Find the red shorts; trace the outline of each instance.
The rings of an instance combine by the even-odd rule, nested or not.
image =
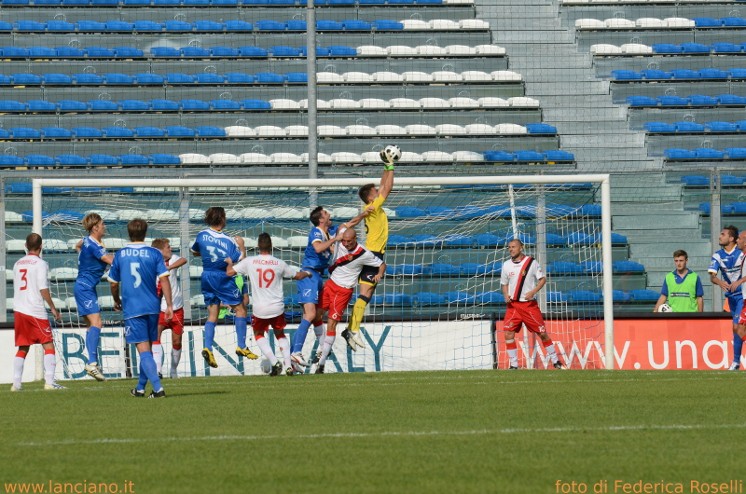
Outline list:
[[[164,327],[164,329],[171,329],[174,334],[181,335],[184,333],[184,311],[183,307],[178,309],[174,310],[172,319],[167,321],[165,318],[165,312],[160,312],[158,321],[158,325]]]
[[[746,325],[746,303],[745,301],[744,306],[744,307],[741,311],[738,320],[737,324],[742,325]]]
[[[48,319],[41,319],[19,312],[14,312],[15,345],[18,347],[23,346],[29,346],[35,344],[43,344],[53,342],[52,330]]]
[[[545,333],[546,331],[544,319],[536,300],[532,300],[525,302],[511,302],[507,304],[507,308],[503,323],[503,331],[509,331],[520,332],[523,323],[529,331],[535,333]]]
[[[270,327],[275,330],[283,330],[286,326],[286,321],[284,313],[279,315],[272,318],[260,318],[253,316],[251,321],[253,329],[256,334],[262,334],[267,331],[268,331]]]
[[[341,321],[345,310],[352,296],[354,290],[351,288],[344,288],[337,285],[330,279],[324,284],[321,308],[328,311],[328,317],[337,321]]]

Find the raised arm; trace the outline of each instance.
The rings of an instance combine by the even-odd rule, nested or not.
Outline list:
[[[393,168],[391,169],[385,169],[382,175],[378,191],[379,195],[385,199],[387,198],[393,187],[394,181],[394,172]]]

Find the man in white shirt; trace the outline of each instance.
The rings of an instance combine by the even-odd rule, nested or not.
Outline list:
[[[336,326],[341,319],[351,298],[361,272],[366,265],[378,268],[377,273],[370,279],[374,283],[378,283],[383,276],[387,265],[379,258],[357,243],[357,237],[354,229],[350,228],[342,232],[342,237],[336,247],[333,261],[329,267],[330,278],[324,285],[321,307],[322,311],[328,312],[327,331],[316,373],[320,374],[324,373],[325,362],[336,338]]]
[[[298,280],[310,277],[311,273],[304,271],[300,271],[287,265],[284,261],[272,256],[272,244],[270,235],[266,233],[261,233],[258,238],[257,247],[260,255],[245,258],[234,265],[230,257],[225,260],[227,264],[226,274],[230,277],[240,274],[248,277],[250,285],[250,296],[252,307],[252,325],[256,342],[265,357],[269,360],[271,367],[270,376],[277,376],[282,372],[283,364],[278,361],[265,336],[270,327],[274,330],[275,338],[282,353],[287,375],[294,375],[291,361],[290,344],[284,333],[286,325],[283,287],[282,278]]]
[[[56,384],[54,378],[56,366],[56,358],[52,330],[44,304],[48,305],[55,319],[61,322],[61,317],[55,306],[50,294],[48,283],[48,264],[41,259],[42,239],[40,235],[33,233],[27,236],[25,246],[28,254],[17,261],[13,268],[14,299],[13,299],[15,343],[18,348],[13,364],[13,383],[10,391],[22,391],[22,377],[25,359],[32,344],[41,344],[44,350],[44,360],[45,390],[64,390],[63,386]]]
[[[523,241],[515,239],[509,242],[508,251],[511,258],[503,263],[501,275],[501,282],[503,294],[507,305],[503,326],[507,351],[510,363],[509,369],[518,369],[517,346],[514,335],[521,330],[524,324],[529,332],[538,333],[547,354],[550,358],[554,368],[561,369],[567,368],[559,359],[556,353],[554,344],[547,333],[543,317],[535,297],[538,292],[544,287],[546,280],[543,272],[537,261],[523,253]]]

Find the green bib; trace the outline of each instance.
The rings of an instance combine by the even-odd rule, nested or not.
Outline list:
[[[668,293],[667,303],[671,306],[673,312],[697,312],[698,308],[697,304],[696,287],[698,275],[690,270],[689,272],[681,283],[676,283],[675,274],[670,271],[666,276],[665,281],[667,285]]]

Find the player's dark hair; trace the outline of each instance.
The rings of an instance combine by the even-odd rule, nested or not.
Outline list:
[[[684,250],[680,249],[673,252],[673,258],[681,257],[683,256],[687,261],[688,259],[688,255],[686,251]]]
[[[309,216],[310,221],[314,226],[318,226],[321,218],[321,214],[324,208],[321,206],[317,206],[310,214],[310,218]]]
[[[89,213],[82,219],[82,224],[86,231],[90,233],[93,227],[97,224],[103,221],[101,216],[96,213]]]
[[[225,211],[223,207],[210,207],[205,213],[205,222],[208,226],[213,227],[223,227],[226,222],[226,215]]]
[[[40,251],[42,244],[42,238],[39,234],[35,233],[30,233],[26,238],[25,244],[26,248],[29,252],[34,251]]]
[[[134,242],[141,242],[145,240],[146,235],[148,226],[146,221],[142,219],[137,218],[128,222],[127,229],[130,240]]]
[[[258,237],[257,245],[259,252],[266,252],[268,253],[272,251],[272,243],[271,238],[269,234],[263,231]]]
[[[737,226],[729,225],[723,228],[723,230],[727,230],[734,241],[738,239],[739,233]]]
[[[151,246],[155,248],[160,250],[164,248],[171,243],[170,242],[167,238],[157,238],[152,241]]]
[[[363,203],[368,204],[366,203],[370,202],[368,198],[372,189],[376,187],[374,183],[369,183],[371,184],[366,184],[360,187],[358,193],[359,196]]]

